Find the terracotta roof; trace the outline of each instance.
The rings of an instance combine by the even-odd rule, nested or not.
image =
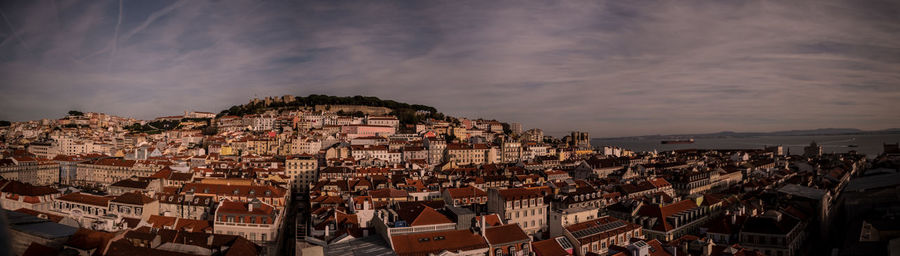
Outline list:
[[[455,223],[444,215],[438,212],[433,208],[421,203],[412,203],[410,204],[402,204],[396,211],[401,219],[407,222],[411,226],[416,226],[440,224]]]
[[[390,188],[384,188],[386,189],[373,190],[369,191],[369,195],[373,198],[405,198],[409,196],[408,192],[407,191]]]
[[[500,218],[498,214],[494,213],[491,214],[485,215],[483,215],[484,219],[487,224],[487,227],[490,227],[503,225],[502,219]],[[474,218],[477,223],[481,223],[481,216],[479,216],[474,217]]]
[[[496,245],[501,245],[516,242],[528,242],[531,240],[528,236],[521,228],[518,224],[507,224],[503,225],[494,227],[490,227],[485,230],[485,236],[489,244],[493,246]]]
[[[511,200],[515,200],[535,198],[542,197],[540,190],[520,188],[512,188],[508,189],[499,190],[500,197],[507,201]]]
[[[56,200],[60,200],[79,203],[105,207],[108,207],[108,202],[114,198],[110,197],[96,196],[87,194],[83,194],[79,192],[69,194],[65,195],[56,198]]]
[[[143,180],[137,179],[129,179],[131,178],[127,179],[121,180],[110,185],[111,186],[130,188],[143,189],[147,189],[150,183],[151,182]]]
[[[112,202],[129,204],[136,205],[143,205],[155,201],[154,199],[147,196],[139,192],[128,192],[130,193],[125,193],[112,199]]]
[[[670,231],[675,227],[665,219],[672,215],[698,207],[694,201],[687,199],[679,202],[660,207],[658,204],[652,204],[644,205],[637,211],[637,215],[657,218],[656,226],[650,228],[659,231]]]
[[[272,216],[275,209],[271,206],[262,202],[258,207],[254,207],[252,211],[249,208],[249,203],[246,203],[228,200],[222,201],[216,211],[217,214],[221,213],[225,213],[255,215],[261,215]],[[274,221],[271,218],[270,221]]]
[[[16,195],[33,196],[41,196],[55,194],[60,193],[59,191],[51,187],[47,186],[34,186],[30,184],[17,181],[10,181],[4,186],[0,185],[3,187],[2,192],[16,194]]]
[[[437,254],[443,251],[449,251],[454,252],[460,250],[471,250],[487,248],[489,247],[485,240],[482,236],[475,234],[468,230],[451,230],[445,231],[393,236],[391,238],[394,249],[397,254],[401,256],[412,255],[422,255]]]
[[[212,222],[207,220],[198,220],[190,219],[178,218],[175,225],[175,230],[184,230],[194,232],[212,232]]]
[[[637,229],[641,229],[641,226],[612,217],[608,216],[604,216],[599,218],[567,226],[564,228],[569,232],[577,239],[581,240],[582,239],[594,237],[598,235],[602,237],[607,236],[610,234],[619,234],[623,230],[626,232]]]
[[[148,176],[151,178],[165,179],[167,178],[174,172],[169,166],[165,166],[165,167],[153,174],[154,175]]]
[[[669,182],[662,178],[654,178],[656,179],[651,179],[650,182],[653,185],[658,188],[667,187],[671,187],[671,185]]]
[[[149,224],[154,228],[161,228],[174,226],[175,223],[177,219],[176,217],[172,217],[155,215],[151,215],[148,219],[147,222]]]
[[[448,188],[446,189],[449,194],[451,198],[461,198],[478,197],[482,197],[487,196],[487,193],[484,191],[475,187],[466,187],[462,188]]]
[[[571,255],[558,243],[554,237],[550,239],[534,242],[532,244],[533,250],[537,255],[544,256],[564,256]],[[564,239],[566,237],[561,237]]]

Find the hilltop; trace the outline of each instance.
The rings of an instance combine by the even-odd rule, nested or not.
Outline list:
[[[271,110],[295,110],[303,108],[330,110],[334,106],[339,109],[338,114],[357,116],[374,113],[397,116],[402,124],[414,124],[424,118],[444,119],[444,115],[431,106],[399,102],[392,100],[384,100],[377,97],[362,96],[345,97],[313,94],[305,97],[288,95],[277,97],[267,97],[263,99],[254,99],[246,104],[233,106],[220,112],[218,116],[228,115],[241,116],[251,114],[259,114]],[[345,106],[360,106],[371,107],[366,109],[350,108]],[[361,110],[373,110],[365,112]]]

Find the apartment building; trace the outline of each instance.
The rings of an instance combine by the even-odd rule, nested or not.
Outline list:
[[[79,175],[84,174],[86,178],[85,181],[89,184],[109,185],[115,182],[129,178],[135,175],[134,171],[132,169],[136,162],[135,160],[124,160],[120,158],[105,158],[78,164],[77,166]]]
[[[61,195],[59,191],[49,186],[34,186],[30,184],[17,181],[12,181],[0,180],[0,206],[8,210],[16,210],[22,208],[44,212],[51,210],[53,199]]]
[[[537,236],[546,230],[548,205],[544,201],[544,196],[540,190],[521,188],[511,188],[509,189],[490,189],[488,193],[488,211],[504,217],[506,223],[517,223],[528,235]]]
[[[35,185],[47,185],[54,184],[59,182],[59,164],[55,162],[43,159],[39,159],[25,156],[18,156],[5,159],[0,159],[0,177],[10,180],[14,180]]]
[[[316,158],[310,155],[294,155],[287,157],[285,165],[286,165],[285,171],[291,182],[291,186],[293,190],[303,191],[304,192],[309,190],[310,186],[318,180],[318,162]]]
[[[574,251],[575,255],[582,256],[592,254],[605,255],[609,251],[609,247],[614,245],[619,246],[626,246],[631,238],[643,238],[642,230],[641,226],[633,223],[607,216],[596,219],[567,226],[564,232],[564,236],[573,243]]]
[[[237,235],[245,238],[263,247],[260,255],[275,255],[279,254],[275,249],[283,214],[274,206],[263,202],[259,200],[253,200],[245,202],[226,200],[222,201],[216,210],[213,225],[214,233],[218,234]]]

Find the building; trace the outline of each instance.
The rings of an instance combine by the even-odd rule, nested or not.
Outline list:
[[[548,224],[549,228],[549,233],[551,237],[560,236],[564,234],[564,228],[571,225],[592,220],[598,218],[600,209],[597,207],[571,207],[573,208],[561,209],[557,209],[550,212]]]
[[[0,159],[0,177],[10,180],[14,180],[35,185],[51,185],[59,182],[59,165],[55,162],[47,160],[24,156],[18,156],[5,159]]]
[[[531,242],[531,238],[516,224],[508,224],[490,227],[483,227],[487,224],[481,221],[480,224],[483,228],[482,233],[490,247],[489,255],[492,256],[515,255],[531,255],[532,251]]]
[[[344,126],[341,126],[341,133],[346,134],[348,139],[351,139],[359,137],[378,136],[386,136],[393,135],[396,131],[395,127],[388,126],[372,125],[348,125]]]
[[[214,219],[214,233],[218,234],[237,235],[245,238],[263,247],[261,255],[276,255],[275,246],[278,238],[280,226],[282,222],[282,213],[272,205],[263,202],[259,200],[253,200],[249,202],[242,202],[227,200],[223,200],[216,210]]]
[[[432,165],[436,165],[442,163],[444,158],[445,149],[448,147],[446,141],[436,138],[427,138],[423,140],[424,145],[427,150],[427,157],[426,159],[428,163]]]
[[[447,188],[442,191],[442,197],[445,203],[449,205],[457,207],[462,206],[469,206],[473,204],[478,204],[483,205],[488,202],[488,196],[486,192],[478,188],[474,187],[465,187],[463,188]]]
[[[811,142],[809,146],[804,147],[804,152],[803,156],[810,157],[817,157],[822,155],[824,151],[822,146],[813,141],[814,142]]]
[[[540,190],[520,188],[511,188],[509,189],[490,189],[488,193],[488,211],[497,214],[505,218],[505,223],[515,224],[519,224],[526,233],[533,236],[537,236],[546,230],[546,224],[548,205],[544,202],[544,198]]]
[[[292,190],[304,192],[308,191],[311,185],[315,183],[318,179],[318,160],[314,157],[310,155],[296,155],[287,157],[285,165],[286,165],[286,174],[291,182]]]
[[[135,160],[126,160],[119,158],[105,158],[78,164],[77,165],[79,176],[84,174],[86,183],[90,184],[109,185],[115,182],[129,178],[135,175],[132,169],[136,162]]]
[[[484,255],[488,254],[490,248],[484,237],[478,234],[473,233],[469,230],[447,230],[445,231],[400,235],[392,237],[391,242],[391,247],[397,255],[402,256],[435,255],[444,255],[448,256],[455,255]]]
[[[118,196],[108,202],[109,213],[115,214],[121,217],[126,218],[137,219],[146,221],[152,215],[157,215],[159,212],[159,201],[145,195],[139,192],[129,192]]]
[[[641,206],[632,217],[631,222],[636,223],[643,227],[643,233],[650,239],[658,239],[662,241],[671,241],[684,235],[693,234],[699,234],[700,227],[707,219],[709,214],[707,206],[699,206],[695,201],[689,200],[684,200],[667,205],[653,204],[645,204]]]
[[[51,210],[53,199],[61,195],[59,191],[49,186],[35,186],[17,181],[8,181],[0,180],[0,206],[9,210],[15,210],[23,208],[38,211],[45,212]]]
[[[53,203],[53,211],[72,218],[80,224],[80,227],[96,230],[116,231],[121,228],[121,222],[114,217],[107,216],[109,212],[109,202],[113,197],[98,196],[76,192],[60,196]]]
[[[521,134],[523,130],[522,130],[523,128],[521,123],[513,122],[509,124],[510,129],[513,134]]]
[[[512,141],[504,141],[501,145],[501,157],[500,161],[503,163],[514,163],[518,162],[522,159],[523,155],[523,151],[522,146],[520,142]]]
[[[217,202],[227,199],[227,200],[246,203],[256,199],[279,208],[285,207],[287,198],[289,194],[286,189],[278,187],[266,185],[254,185],[234,184],[188,183],[182,188],[181,193],[185,195],[191,194],[195,196],[207,196],[211,197]]]
[[[601,255],[605,255],[611,246],[626,246],[631,238],[643,238],[642,227],[639,225],[608,216],[604,216],[593,220],[567,226],[564,232],[565,237],[573,243],[574,251],[575,255],[582,256],[592,253]]]
[[[164,194],[160,193],[153,196],[159,201],[159,209],[158,214],[164,216],[175,217],[183,219],[206,220],[212,213],[217,202],[210,196],[196,196],[192,194],[188,195],[172,194]]]
[[[477,165],[488,163],[488,151],[490,148],[484,144],[474,144],[452,143],[446,146],[446,157],[447,161],[455,163],[457,165],[468,165],[472,164]]]
[[[393,116],[372,116],[366,118],[366,125],[385,126],[393,127],[396,129],[399,125],[399,121],[400,120]]]
[[[746,248],[758,250],[766,255],[779,256],[791,256],[798,255],[806,236],[805,228],[806,226],[804,222],[796,218],[778,211],[771,210],[762,215],[748,218],[744,224],[740,232],[740,244]]]
[[[568,140],[566,142],[570,147],[581,148],[591,148],[590,139],[589,133],[586,132],[582,132],[574,131],[568,136]]]

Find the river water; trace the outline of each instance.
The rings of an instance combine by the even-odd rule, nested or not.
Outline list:
[[[825,153],[844,153],[854,149],[861,154],[865,154],[870,158],[881,154],[883,150],[883,143],[898,143],[900,139],[900,134],[876,134],[872,135],[831,135],[809,136],[768,136],[746,137],[702,138],[695,138],[694,144],[661,144],[659,139],[643,139],[639,138],[615,139],[593,139],[591,142],[593,146],[614,146],[638,152],[643,151],[666,151],[682,149],[761,149],[766,146],[781,145],[792,154],[798,155],[803,153],[803,148],[813,141],[822,146]],[[858,147],[850,147],[850,145],[858,145]]]

